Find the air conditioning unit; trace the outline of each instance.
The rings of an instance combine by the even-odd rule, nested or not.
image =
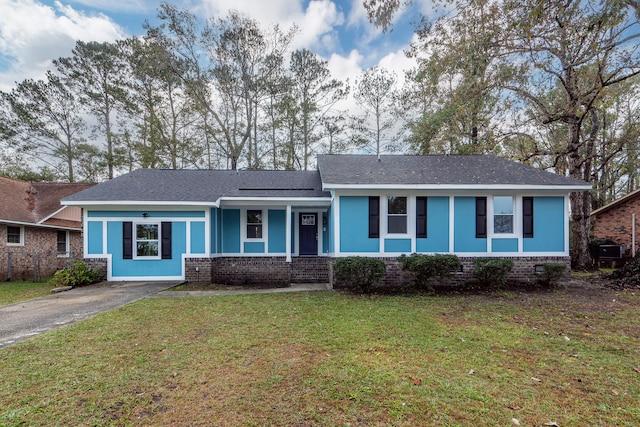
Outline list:
[[[600,259],[617,259],[622,258],[624,253],[625,253],[625,249],[623,245],[600,245],[599,248],[598,255]]]

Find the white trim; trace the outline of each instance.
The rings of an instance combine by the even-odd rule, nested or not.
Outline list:
[[[428,255],[439,254],[452,254],[462,258],[466,257],[471,258],[480,258],[484,257],[489,258],[502,258],[506,257],[515,258],[527,258],[564,257],[568,257],[570,254],[563,252],[527,252],[523,253],[511,252],[495,252],[491,253],[481,252],[420,252],[420,254]],[[338,254],[332,254],[329,256],[336,257],[361,256],[369,257],[394,258],[407,253],[403,252],[389,252],[385,253],[375,252],[345,252]]]
[[[268,209],[262,208],[247,207],[239,209],[241,218],[240,219],[240,252],[241,254],[245,253],[244,250],[245,243],[264,243],[264,253],[268,252],[268,213]],[[262,237],[258,238],[251,238],[247,237],[247,212],[251,210],[260,211],[262,218]]]
[[[285,250],[286,262],[292,262],[292,249],[291,245],[292,233],[291,235],[292,229],[292,223],[291,219],[292,213],[292,209],[290,204],[287,204],[285,212],[286,217],[285,220]]]
[[[322,189],[326,191],[333,190],[396,190],[400,189],[407,190],[470,190],[474,191],[483,190],[506,190],[515,191],[530,190],[553,191],[572,191],[591,190],[593,185],[521,185],[499,184],[341,184],[323,183]]]
[[[449,253],[454,253],[455,245],[455,223],[454,225],[455,217],[455,196],[449,196],[449,220],[448,224],[449,230]],[[427,211],[427,217],[429,214],[427,209]]]
[[[53,217],[62,211],[68,208],[66,207],[68,206],[62,206],[62,207],[49,215],[38,221],[37,223],[40,224],[44,222]]]
[[[188,210],[192,207],[198,208],[207,207],[218,207],[217,202],[175,201],[145,201],[140,200],[136,201],[61,201],[61,204],[67,206],[92,207],[114,207],[116,208],[124,206],[132,207],[133,206],[161,208],[172,207],[182,208],[182,210]]]
[[[39,228],[54,229],[74,231],[82,231],[82,227],[73,227],[52,225],[35,223],[28,222],[16,221],[0,220],[0,224],[8,225],[12,226],[29,227]]]
[[[57,235],[58,233],[56,233],[56,247],[57,257],[60,258],[68,258],[70,255],[70,234],[68,230],[58,230],[58,232],[62,231],[63,232],[65,233],[65,251],[63,252],[58,252],[58,244]]]
[[[341,254],[340,224],[340,195],[335,194],[335,192],[332,192],[334,201],[332,205],[333,230],[334,232],[334,247],[333,254]]]

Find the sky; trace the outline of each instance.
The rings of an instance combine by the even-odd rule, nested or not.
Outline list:
[[[292,48],[306,48],[326,59],[334,78],[348,79],[353,82],[363,69],[378,65],[396,73],[400,79],[404,71],[412,66],[412,62],[404,54],[414,36],[414,23],[418,22],[421,15],[431,15],[433,7],[431,0],[415,0],[396,17],[392,32],[383,33],[368,22],[361,0],[174,0],[169,2],[179,7],[190,10],[202,18],[223,17],[231,10],[239,11],[257,20],[266,29],[278,23],[285,30],[294,24],[300,29]],[[143,35],[143,22],[157,23],[157,9],[162,0],[0,0],[0,91],[9,91],[18,83],[28,78],[41,79],[55,58],[70,56],[76,40],[110,42],[130,36]]]

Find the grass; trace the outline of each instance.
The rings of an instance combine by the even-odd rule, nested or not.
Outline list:
[[[0,282],[0,306],[35,298],[50,294],[53,286],[45,281],[43,282],[17,281],[7,281],[5,282]]]
[[[149,298],[0,350],[0,426],[74,425],[363,426],[448,426],[513,425],[513,417],[526,426],[554,422],[561,426],[631,426],[640,424],[640,296],[631,292],[565,290],[534,293],[507,292],[460,296],[362,296],[337,293],[279,294],[197,298]]]

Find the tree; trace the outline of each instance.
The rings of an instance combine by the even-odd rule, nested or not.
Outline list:
[[[168,167],[174,169],[196,164],[203,147],[197,139],[197,124],[199,117],[196,110],[188,98],[181,80],[173,71],[179,72],[184,65],[161,45],[151,40],[150,41],[133,38],[125,42],[127,57],[132,72],[131,95],[137,106],[132,117],[136,126],[134,151],[138,153],[139,162],[142,167]]]
[[[292,107],[298,110],[299,131],[302,141],[302,169],[307,170],[309,166],[309,159],[313,152],[313,146],[319,140],[318,129],[324,117],[337,101],[344,98],[348,94],[349,88],[342,82],[331,78],[327,63],[307,49],[293,51],[291,56],[290,67],[290,77],[292,84],[292,101],[296,101]]]
[[[214,141],[228,160],[232,169],[237,168],[239,160],[247,148],[255,128],[257,101],[262,93],[261,80],[271,72],[268,59],[284,48],[280,43],[268,43],[257,22],[236,12],[231,12],[225,19],[214,19],[208,23],[201,24],[193,14],[163,2],[158,17],[164,22],[160,27],[147,27],[148,37],[160,43],[186,66],[183,70],[174,70],[176,76],[182,79],[185,89],[197,107],[206,112],[207,124],[205,131],[210,139]]]
[[[127,64],[123,54],[116,43],[105,43],[77,41],[71,57],[54,60],[55,65],[64,78],[67,85],[74,88],[82,103],[95,118],[98,122],[94,129],[95,134],[100,133],[104,136],[106,144],[106,150],[105,154],[109,179],[114,178],[114,170],[117,166],[114,115],[118,112],[126,111],[131,108],[128,98],[126,82],[127,70]]]
[[[504,5],[508,26],[504,43],[505,57],[513,66],[514,78],[503,87],[515,94],[535,111],[538,119],[543,125],[559,123],[566,127],[567,133],[565,147],[569,176],[591,182],[591,169],[595,145],[593,141],[599,130],[599,124],[592,112],[599,105],[608,89],[640,73],[640,54],[637,43],[632,43],[640,37],[637,19],[633,10],[623,3],[615,1],[591,2],[567,1],[562,4],[537,0],[523,1],[508,1]],[[590,201],[588,192],[575,192],[570,195],[572,224],[572,264],[578,268],[585,268],[590,265],[588,246]],[[561,90],[562,96],[558,102],[548,102],[544,94],[557,87]],[[586,137],[582,132],[586,120],[591,120],[590,136]]]
[[[498,4],[490,1],[479,0],[471,7],[460,9],[457,13],[440,18],[433,24],[423,21],[417,29],[417,38],[407,53],[418,61],[417,69],[408,74],[409,92],[404,98],[416,115],[410,120],[411,140],[417,152],[425,154],[432,152],[461,154],[495,152],[497,127],[501,121],[497,120],[506,101],[498,103],[500,83],[504,78],[504,67],[500,65],[501,11]]]
[[[354,94],[355,100],[365,110],[365,115],[363,119],[363,130],[366,136],[374,140],[375,142],[376,155],[380,157],[382,140],[387,136],[386,134],[395,124],[394,116],[395,102],[395,85],[397,80],[395,74],[379,67],[373,67],[363,72],[356,84],[356,90]],[[373,117],[373,124],[368,123],[371,116]]]
[[[53,166],[65,180],[73,183],[76,179],[75,166],[86,147],[83,132],[87,126],[79,111],[77,98],[58,76],[49,71],[46,75],[46,80],[26,80],[20,83],[9,93],[0,93],[4,114],[3,127],[0,137],[9,142],[18,150]]]

